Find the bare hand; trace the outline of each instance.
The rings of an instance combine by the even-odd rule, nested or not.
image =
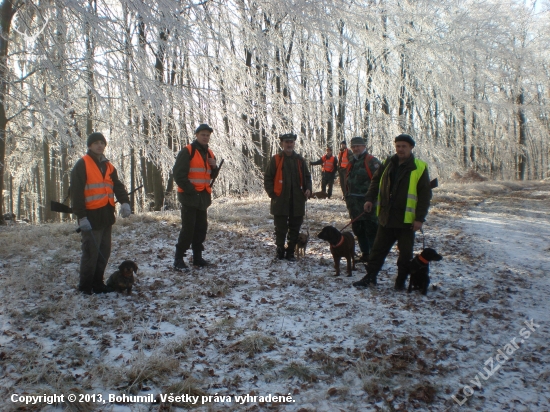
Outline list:
[[[364,205],[364,211],[368,213],[370,213],[371,212],[373,207],[373,203],[369,201],[367,201]]]
[[[424,222],[414,221],[412,226],[412,230],[416,232],[417,231],[422,229],[423,223]]]
[[[310,190],[306,190],[304,193],[305,196],[308,200],[311,194],[311,191]]]
[[[210,158],[210,156],[207,160],[210,167],[215,168],[216,166],[216,159],[214,158]]]

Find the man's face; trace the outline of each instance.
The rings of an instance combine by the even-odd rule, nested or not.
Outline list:
[[[333,156],[332,155],[332,151],[331,149],[327,149],[326,152],[327,157]]]
[[[407,142],[401,141],[395,142],[395,144],[396,153],[400,161],[407,160],[411,156],[413,148],[413,146]]]
[[[340,147],[340,151],[346,151],[344,150],[348,147],[344,144],[341,144]]]
[[[295,145],[295,141],[293,140],[285,140],[281,143],[282,147],[282,148],[285,154],[290,155],[294,150]]]
[[[106,145],[102,140],[99,140],[94,142],[89,146],[89,150],[94,154],[98,156],[103,155]]]
[[[211,132],[207,130],[202,130],[197,133],[196,134],[196,138],[199,144],[203,145],[204,146],[208,145],[210,138]]]
[[[365,145],[352,145],[351,148],[354,155],[358,156],[361,154],[362,154],[366,147]]]

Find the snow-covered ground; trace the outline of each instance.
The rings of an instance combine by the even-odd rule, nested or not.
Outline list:
[[[84,410],[127,411],[168,410],[177,406],[202,410],[359,411],[381,410],[548,411],[550,382],[548,341],[550,226],[550,183],[446,184],[435,190],[432,210],[425,228],[425,245],[436,249],[445,259],[431,265],[432,286],[427,296],[394,291],[396,251],[391,252],[376,289],[356,290],[350,283],[366,273],[361,265],[353,278],[335,277],[328,245],[315,237],[327,223],[342,228],[349,220],[342,200],[309,201],[307,224],[311,235],[306,257],[295,263],[274,261],[273,228],[267,197],[216,199],[211,210],[205,256],[214,266],[181,274],[170,269],[179,226],[179,212],[138,215],[118,222],[113,229],[113,246],[109,274],[123,259],[134,259],[140,267],[133,295],[81,296],[76,290],[80,243],[72,224],[0,227],[0,405],[2,410],[15,410],[23,404],[10,402],[11,396],[65,394],[64,403],[28,405],[26,410]],[[109,394],[142,396],[183,395],[179,402],[161,404],[109,402]],[[96,403],[66,403],[69,394],[94,394]],[[284,397],[275,402],[263,402],[268,395]],[[417,251],[422,249],[422,236],[417,237]],[[236,402],[236,396],[251,396]]]

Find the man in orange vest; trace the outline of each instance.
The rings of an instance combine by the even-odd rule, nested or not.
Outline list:
[[[187,270],[188,266],[183,260],[187,251],[191,246],[193,253],[193,266],[204,267],[210,264],[201,256],[204,249],[203,243],[206,238],[208,224],[207,219],[207,209],[211,204],[211,181],[216,178],[219,170],[216,164],[216,158],[208,146],[213,129],[208,124],[200,124],[195,131],[195,140],[180,151],[173,169],[174,180],[178,186],[178,199],[181,204],[181,212],[182,226],[176,246],[174,265],[175,270]]]
[[[103,279],[111,250],[111,232],[112,226],[115,222],[115,196],[121,205],[120,214],[123,218],[129,217],[131,213],[129,198],[124,185],[118,178],[117,172],[113,165],[103,155],[107,143],[103,134],[96,132],[90,134],[87,139],[88,150],[87,154],[77,161],[71,172],[70,190],[73,213],[76,214],[81,232],[82,250],[80,265],[80,280],[78,290],[85,294],[104,293],[108,291]]]
[[[346,180],[347,168],[353,155],[352,151],[347,148],[346,140],[343,140],[340,145],[340,150],[338,156],[338,171],[341,189],[343,195],[342,200],[345,200],[346,190]]]
[[[333,156],[331,147],[326,147],[326,154],[321,157],[318,161],[314,162],[310,162],[310,165],[322,165],[322,192],[327,193],[329,200],[332,195],[333,185],[338,167],[338,160]],[[328,194],[326,190],[328,184]]]
[[[290,261],[295,261],[294,252],[305,213],[305,206],[307,199],[310,195],[312,186],[311,176],[304,158],[294,151],[295,143],[297,136],[291,133],[280,135],[280,143],[283,150],[272,157],[267,167],[264,177],[264,188],[271,200],[270,212],[274,217],[276,240],[276,258],[281,259],[286,259]],[[288,241],[287,247],[285,251],[285,237]]]

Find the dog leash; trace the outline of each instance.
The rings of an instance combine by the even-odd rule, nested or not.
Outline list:
[[[425,249],[426,248],[425,243],[425,235],[422,227],[420,230],[421,234],[422,232],[423,241],[422,239],[423,243],[423,249]]]
[[[350,225],[356,221],[367,212],[362,212],[361,214],[354,219],[352,220],[345,226],[341,229],[340,228],[340,232],[341,232]]]

